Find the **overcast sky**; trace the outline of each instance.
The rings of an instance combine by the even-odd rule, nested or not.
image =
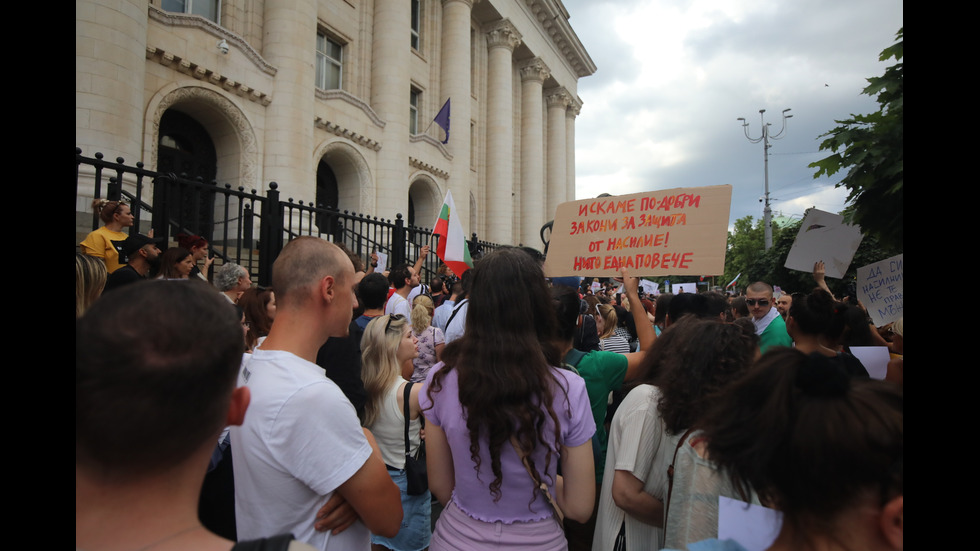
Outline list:
[[[819,135],[836,126],[834,120],[878,109],[873,99],[860,93],[870,76],[880,76],[889,64],[877,61],[880,51],[894,43],[896,33],[903,25],[903,6],[901,0],[562,0],[571,15],[570,23],[599,69],[594,75],[580,79],[578,93],[585,104],[575,123],[577,200],[605,193],[618,195],[678,187],[730,184],[734,190],[729,224],[746,215],[762,218],[764,187],[763,145],[750,143],[736,118],[745,117],[751,138],[761,136],[760,109],[764,110],[773,135],[782,127],[781,110],[792,108],[783,138],[770,142],[769,183],[773,214],[800,217],[808,207],[837,213],[845,206],[846,190],[833,188],[842,175],[814,180],[808,164],[828,155],[819,151]]]

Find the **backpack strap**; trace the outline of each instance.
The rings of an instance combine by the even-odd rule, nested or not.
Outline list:
[[[459,311],[462,305],[466,303],[469,299],[464,299],[457,303],[454,307],[452,312],[446,323],[446,328],[448,331],[449,325],[450,327],[452,321]]]

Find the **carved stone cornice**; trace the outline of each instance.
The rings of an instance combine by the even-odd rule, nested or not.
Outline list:
[[[520,72],[522,81],[536,81],[543,83],[550,75],[550,70],[546,64],[539,58],[534,58],[521,65]]]
[[[571,102],[571,96],[564,87],[559,87],[555,88],[552,88],[544,92],[548,108],[567,108]]]
[[[199,80],[208,82],[224,89],[250,101],[258,103],[264,106],[271,104],[272,98],[266,93],[255,90],[244,84],[233,80],[212,70],[154,47],[147,46],[145,56],[147,60],[152,60],[165,67],[170,68]]]
[[[315,93],[318,99],[327,100],[340,100],[355,106],[366,114],[374,124],[380,128],[384,128],[386,124],[368,104],[356,96],[342,89],[338,89],[324,90],[317,88]]]
[[[595,74],[596,66],[569,23],[569,15],[563,6],[560,0],[523,0],[528,8],[551,39],[557,49],[571,66],[580,78]]]
[[[453,155],[449,153],[444,144],[437,139],[427,134],[416,134],[409,137],[410,143],[424,142],[437,148],[446,159],[451,161],[453,159]]]
[[[148,16],[152,20],[171,27],[179,27],[198,28],[220,40],[224,39],[238,49],[261,71],[271,76],[275,76],[278,69],[269,63],[247,42],[239,36],[209,20],[197,15],[175,13],[164,11],[152,4],[148,4]]]
[[[464,4],[466,4],[468,8],[472,9],[473,5],[479,2],[481,0],[442,0],[443,6],[454,2],[458,2]]]
[[[512,52],[522,42],[522,35],[508,18],[495,23],[487,32],[486,37],[489,50],[500,47],[506,48]]]
[[[342,137],[360,145],[379,152],[381,148],[381,143],[342,126],[317,116],[314,120],[314,124],[316,128],[322,129],[340,137]]]
[[[446,180],[449,180],[449,172],[438,168],[432,165],[410,156],[409,159],[410,166],[430,173]]]

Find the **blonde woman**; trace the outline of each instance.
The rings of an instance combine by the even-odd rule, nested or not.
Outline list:
[[[364,424],[374,435],[391,478],[400,489],[404,515],[400,531],[393,539],[372,535],[372,548],[376,551],[387,549],[398,551],[420,551],[428,547],[431,535],[430,523],[431,497],[428,491],[420,495],[408,495],[405,469],[405,441],[404,392],[407,381],[402,377],[401,366],[418,356],[417,342],[409,322],[404,316],[395,314],[376,317],[367,326],[362,338],[362,378],[367,395]],[[421,423],[419,397],[423,384],[415,384],[410,388],[409,403],[409,433],[410,453],[415,454],[421,442]]]
[[[606,304],[598,304],[598,311],[599,313],[596,319],[600,342],[600,350],[625,354],[631,352],[628,341],[623,337],[615,333],[618,325],[618,317],[615,309],[612,305]]]
[[[107,277],[107,271],[104,263],[97,258],[80,253],[76,253],[76,320],[101,296]]]
[[[92,202],[92,207],[105,225],[89,233],[80,244],[81,250],[84,254],[98,258],[104,261],[108,273],[112,273],[123,265],[120,261],[118,253],[112,242],[125,240],[129,235],[121,230],[134,225],[135,218],[132,213],[129,206],[119,201],[109,201],[102,199],[97,199]],[[147,235],[152,238],[152,231]]]
[[[440,360],[442,351],[445,346],[445,340],[443,331],[431,324],[434,311],[434,304],[431,298],[426,295],[419,295],[414,299],[411,320],[413,335],[418,339],[418,355],[413,361],[413,371],[409,380],[418,383],[423,382],[430,368]]]

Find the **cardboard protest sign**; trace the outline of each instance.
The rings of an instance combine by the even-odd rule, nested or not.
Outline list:
[[[865,307],[875,326],[879,327],[897,320],[903,316],[903,253],[867,266],[857,269],[856,283],[858,299]]]
[[[603,197],[562,203],[557,208],[544,270],[549,277],[573,275],[618,276],[623,267],[633,276],[696,275],[719,275],[723,273],[732,190],[730,185],[680,188],[612,197]]]
[[[843,278],[863,237],[859,226],[844,224],[842,216],[811,208],[804,219],[784,265],[787,268],[811,273],[815,263],[820,260],[825,263],[826,277]]]

